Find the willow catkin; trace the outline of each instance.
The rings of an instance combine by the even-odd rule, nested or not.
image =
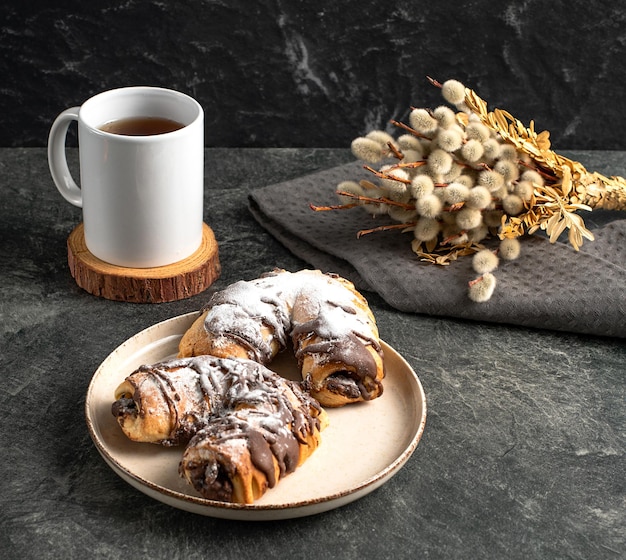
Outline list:
[[[494,271],[498,267],[499,259],[497,255],[492,251],[488,249],[484,249],[476,252],[472,259],[472,267],[477,273],[482,274]]]
[[[478,184],[487,188],[491,192],[497,191],[499,189],[504,185],[504,178],[501,174],[496,171],[491,169],[486,169],[488,170],[481,171],[478,176]]]
[[[448,173],[452,169],[453,159],[452,155],[444,150],[439,148],[437,148],[430,153],[428,157],[428,164],[430,168],[434,173],[442,175]]]
[[[442,86],[442,94],[443,98],[451,104],[456,106],[464,102],[465,94],[465,86],[460,82],[456,80],[446,80]]]
[[[433,193],[434,189],[434,183],[432,179],[429,175],[424,174],[420,174],[413,178],[409,189],[413,198],[417,200],[425,196]]]
[[[456,126],[452,126],[448,128],[443,128],[439,130],[435,138],[436,144],[446,152],[453,152],[461,148],[463,145],[464,138],[462,130]]]
[[[468,294],[471,300],[478,303],[483,303],[489,300],[492,296],[496,286],[496,278],[492,273],[487,272],[470,284]]]
[[[452,182],[447,185],[443,190],[444,196],[444,201],[450,204],[458,204],[462,202],[466,201],[470,193],[470,189],[465,185],[461,183],[456,182]]]
[[[478,227],[482,222],[482,214],[480,210],[473,208],[463,208],[457,212],[456,216],[456,220],[459,227],[463,230],[469,230]]]
[[[498,156],[500,160],[507,161],[511,161],[515,162],[518,159],[519,155],[514,145],[506,144],[500,144],[500,151]]]
[[[510,183],[517,180],[519,177],[519,169],[518,165],[516,161],[512,159],[500,159],[494,166],[494,171],[500,174],[504,179],[505,183]]]
[[[397,200],[407,192],[406,183],[404,182],[410,182],[409,175],[407,171],[397,168],[389,168],[383,167],[382,170],[388,177],[381,179],[380,185],[388,194],[389,198]]]
[[[439,125],[438,121],[430,114],[430,112],[424,109],[415,109],[410,112],[409,119],[411,127],[420,133],[427,135],[435,131]]]
[[[483,212],[483,218],[484,222],[488,227],[492,228],[496,228],[500,226],[504,212],[495,208],[494,210],[488,210]]]
[[[483,142],[483,157],[486,163],[494,162],[500,155],[501,150],[502,146],[495,138],[491,138]]]
[[[485,187],[480,185],[474,187],[469,191],[468,196],[466,202],[466,206],[480,210],[487,208],[492,202],[492,196],[489,190]]]
[[[490,232],[488,227],[482,222],[478,227],[470,229],[467,233],[469,243],[480,243],[488,237]]]
[[[391,218],[400,223],[408,223],[412,221],[416,218],[417,214],[417,209],[412,209],[406,208],[399,206],[390,205],[388,210],[388,214]]]
[[[508,194],[502,198],[502,205],[505,212],[510,216],[516,216],[520,214],[524,209],[524,203],[521,197],[515,194]]]
[[[532,182],[528,180],[521,180],[514,186],[513,193],[520,197],[522,201],[527,202],[531,200],[533,194],[534,188]]]
[[[381,162],[385,154],[385,151],[382,145],[378,142],[370,138],[358,137],[353,140],[351,144],[351,151],[356,158],[368,163],[373,163],[373,164]]]
[[[527,181],[531,183],[536,185],[543,186],[544,184],[544,180],[540,173],[536,171],[531,169],[527,169],[521,174],[520,181]]]
[[[460,177],[463,172],[463,167],[453,160],[452,164],[449,171],[441,176],[442,183],[448,183],[456,181]]]
[[[514,260],[518,258],[520,254],[521,250],[521,246],[520,241],[516,238],[505,238],[500,241],[498,252],[501,259],[508,260]]]
[[[356,199],[353,197],[364,196],[365,194],[365,190],[358,182],[348,180],[340,182],[337,186],[337,191],[339,198],[340,202],[344,204],[351,204]],[[345,194],[338,194],[340,193],[347,193]]]
[[[423,157],[423,152],[415,150],[409,149],[402,150],[403,158],[403,163],[416,162],[421,161]]]
[[[465,129],[466,138],[469,140],[475,140],[482,144],[486,142],[490,139],[491,135],[490,131],[486,126],[479,122],[469,122]],[[499,148],[498,151],[499,154]]]
[[[464,159],[468,162],[473,163],[477,162],[483,157],[484,153],[484,148],[482,143],[477,139],[470,139],[462,145],[461,150],[461,154]]]
[[[438,107],[433,111],[432,115],[434,119],[438,122],[439,126],[445,129],[449,128],[456,125],[456,116],[453,110],[449,107],[443,105]]]
[[[433,219],[437,218],[443,208],[443,202],[436,194],[432,193],[419,198],[416,202],[416,208],[421,216]]]
[[[455,182],[462,184],[470,188],[474,187],[475,183],[475,177],[474,177],[470,174],[465,173],[461,173],[455,180]]]
[[[407,150],[412,150],[421,154],[423,154],[423,146],[419,139],[413,135],[409,134],[403,134],[397,138],[396,143],[403,153]]]
[[[439,220],[421,217],[418,221],[414,228],[414,237],[420,241],[428,242],[434,239],[438,236],[441,229],[441,227]]]
[[[385,131],[379,130],[373,130],[365,135],[365,138],[373,140],[379,144],[384,148],[387,148],[389,144],[396,146],[396,141],[394,137],[390,134]]]

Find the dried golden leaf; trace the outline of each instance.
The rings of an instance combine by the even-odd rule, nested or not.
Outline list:
[[[583,219],[578,215],[573,213],[569,213],[570,219],[578,230],[580,232],[581,236],[593,241],[595,239],[591,231],[590,231],[585,227]],[[582,239],[581,242],[582,245]]]
[[[426,242],[426,248],[428,252],[433,252],[437,246],[438,245],[438,241],[437,237],[434,238]]]
[[[566,220],[563,219],[556,222],[551,228],[548,226],[547,231],[550,236],[550,243],[555,243],[566,228],[567,224]],[[555,214],[555,218],[559,216]]]
[[[577,229],[573,228],[570,228],[568,236],[568,239],[575,251],[579,251],[580,245],[582,245],[582,237]]]
[[[567,197],[572,189],[571,172],[570,168],[565,166],[562,170],[561,188],[563,196]]]
[[[436,257],[433,255],[419,251],[415,251],[416,255],[420,258],[421,261],[430,263],[431,264],[437,264],[436,261]]]
[[[540,155],[540,150],[534,146],[531,142],[527,141],[524,141],[521,146],[528,154],[537,156]]]
[[[536,140],[537,145],[542,151],[546,151],[550,149],[551,143],[549,139],[550,135],[549,131],[545,130],[537,135]]]
[[[411,243],[411,247],[413,252],[417,254],[419,254],[421,250],[421,241],[417,239],[414,238]]]
[[[551,231],[550,230],[554,228],[561,219],[561,215],[557,213],[554,213],[545,223],[546,229],[549,233]]]
[[[499,109],[495,109],[494,114],[496,121],[498,125],[502,131],[507,131],[509,127],[507,121],[505,117],[505,112]]]

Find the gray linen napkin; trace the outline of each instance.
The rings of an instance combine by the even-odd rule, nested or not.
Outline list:
[[[474,303],[467,296],[468,282],[477,276],[471,266],[471,257],[461,257],[448,266],[438,266],[421,262],[411,250],[411,234],[394,231],[372,233],[357,239],[357,231],[392,222],[387,218],[372,218],[361,208],[321,212],[311,211],[310,204],[329,205],[338,203],[335,191],[338,182],[370,177],[358,161],[256,190],[249,197],[249,207],[256,220],[292,252],[316,268],[329,272],[335,272],[351,280],[360,290],[377,292],[388,304],[401,311],[598,335],[626,337],[626,220],[623,213],[595,211],[582,217],[594,234],[595,241],[586,240],[580,251],[576,253],[567,242],[553,244],[538,234],[522,240],[522,253],[517,260],[500,264],[495,272],[497,287],[491,299],[485,303]]]

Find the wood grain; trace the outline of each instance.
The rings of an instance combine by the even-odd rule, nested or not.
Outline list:
[[[167,266],[151,268],[129,268],[112,265],[97,258],[87,248],[84,237],[84,228],[82,222],[70,234],[67,241],[69,267],[72,276],[78,285],[90,294],[112,300],[136,303],[163,303],[188,298],[205,290],[219,278],[221,270],[216,239],[212,230],[207,224],[203,224],[203,235],[200,247],[193,255],[181,261]]]

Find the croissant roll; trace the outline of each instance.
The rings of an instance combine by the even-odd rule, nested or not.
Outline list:
[[[325,416],[314,418],[304,409],[294,409],[287,407],[273,413],[262,409],[244,408],[226,416],[216,418],[193,437],[186,448],[179,466],[179,472],[203,497],[214,500],[249,504],[255,501],[287,475],[291,473],[306,460],[320,444],[320,431],[325,425]]]
[[[302,378],[314,397],[325,407],[337,407],[350,403],[371,400],[380,396],[383,390],[382,380],[385,374],[382,349],[375,320],[366,300],[349,281],[333,274],[325,274],[317,270],[303,270],[293,273],[282,270],[276,270],[252,281],[240,281],[213,295],[204,311],[182,338],[179,348],[179,356],[191,356],[205,353],[220,356],[243,356],[267,365],[291,338],[301,371]]]
[[[222,367],[221,361],[211,356],[205,356],[190,360],[176,360],[141,366],[125,379],[116,389],[111,410],[126,436],[133,441],[155,443],[168,446],[186,443],[206,418],[219,407],[225,388],[227,370]]]
[[[373,342],[361,340],[358,336],[352,335],[339,346],[334,341],[321,339],[315,335],[302,339],[297,346],[296,356],[300,362],[305,384],[312,396],[325,407],[339,407],[346,404],[372,400],[380,396],[383,391],[382,381],[384,372],[381,354]]]
[[[273,276],[269,275],[252,282],[240,281],[232,284],[222,291],[214,293],[201,315],[184,335],[179,345],[179,357],[208,354],[226,358],[247,358],[266,365],[286,346],[288,333],[291,302],[282,298],[280,293],[273,293]]]

